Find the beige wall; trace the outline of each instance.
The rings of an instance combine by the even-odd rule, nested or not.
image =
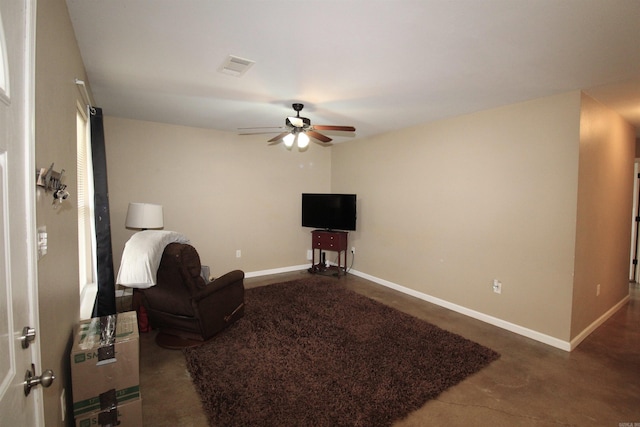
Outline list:
[[[46,167],[55,162],[55,170],[65,169],[64,181],[68,186],[71,196],[60,206],[54,209],[52,194],[37,190],[36,221],[38,227],[46,226],[48,234],[48,254],[38,261],[38,287],[40,327],[38,334],[41,346],[43,369],[50,368],[55,372],[57,379],[49,388],[43,389],[46,426],[66,425],[62,422],[60,399],[63,387],[69,392],[68,350],[72,334],[72,329],[79,319],[79,299],[76,179],[76,106],[82,97],[74,82],[75,78],[85,79],[84,69],[64,0],[38,1],[36,39],[36,167]]]
[[[595,259],[586,257],[584,248],[594,248],[594,243],[580,244],[584,231],[576,222],[591,223],[583,208],[578,214],[578,164],[585,172],[585,121],[603,118],[601,110],[589,108],[579,91],[478,113],[334,146],[330,151],[313,145],[307,153],[287,152],[282,146],[265,148],[264,137],[240,137],[231,133],[109,117],[105,119],[115,271],[125,242],[134,231],[123,228],[127,205],[132,200],[165,205],[165,228],[188,234],[215,276],[237,267],[251,273],[303,265],[309,243],[308,230],[299,226],[299,194],[308,190],[358,193],[358,230],[350,234],[350,246],[357,246],[356,270],[567,343],[620,299],[625,287],[617,284],[613,293],[604,290],[596,308],[587,306],[575,293],[592,286],[579,279]],[[617,252],[605,259],[611,266],[600,272],[603,282],[615,281],[628,270],[628,220],[614,232],[627,237],[613,241]],[[631,191],[622,186],[615,201],[617,212],[630,212]],[[493,278],[504,282],[502,295],[492,293]],[[591,194],[593,188],[580,174],[581,193]],[[626,162],[630,151],[611,160]],[[235,249],[242,249],[242,259],[235,258]]]
[[[571,335],[575,337],[612,307],[628,295],[629,246],[632,223],[633,183],[635,148],[635,130],[616,113],[586,95],[582,95],[582,102],[580,126],[580,149],[576,254]],[[600,284],[600,295],[596,294]]]
[[[117,273],[124,244],[135,231],[126,229],[124,223],[129,202],[161,203],[164,208],[165,230],[178,231],[187,235],[198,250],[203,264],[210,266],[212,274],[217,276],[238,267],[248,273],[307,264],[306,249],[311,247],[310,229],[300,227],[301,192],[328,192],[330,188],[330,149],[312,144],[306,152],[287,151],[283,145],[267,146],[268,135],[239,136],[234,133],[117,118],[105,117],[105,130],[114,266]],[[236,258],[236,249],[241,249],[242,257]]]
[[[578,174],[580,93],[574,92],[411,128],[376,137],[334,146],[332,156],[332,190],[340,192],[355,192],[359,197],[358,231],[352,234],[351,244],[358,248],[354,269],[408,288],[565,341],[570,337]],[[492,292],[493,278],[504,283],[501,296]]]

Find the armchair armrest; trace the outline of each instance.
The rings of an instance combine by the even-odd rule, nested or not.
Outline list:
[[[207,284],[206,287],[200,290],[192,296],[192,300],[196,305],[202,300],[208,298],[209,296],[218,292],[222,289],[233,284],[237,282],[242,282],[244,278],[244,272],[240,270],[234,270],[229,272]]]
[[[207,284],[205,288],[199,291],[190,299],[201,327],[203,337],[207,339],[244,315],[244,287],[243,282],[244,276],[244,272],[240,270],[234,270]]]

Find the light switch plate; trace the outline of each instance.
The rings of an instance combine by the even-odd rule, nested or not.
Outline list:
[[[46,225],[38,228],[37,238],[38,260],[47,254],[48,237],[46,229]]]

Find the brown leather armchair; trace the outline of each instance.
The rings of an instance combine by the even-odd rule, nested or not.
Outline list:
[[[199,344],[211,338],[244,315],[244,272],[239,270],[232,271],[208,283],[201,277],[201,265],[199,255],[192,245],[180,243],[170,243],[165,247],[157,273],[157,285],[141,290],[141,302],[147,311],[151,327],[161,329],[156,338],[157,343],[162,347],[177,348]]]

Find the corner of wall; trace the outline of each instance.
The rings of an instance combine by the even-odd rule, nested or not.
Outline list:
[[[636,147],[636,140],[634,128],[615,112],[582,92],[580,114],[580,142],[575,257],[571,323],[571,340],[578,338],[628,294],[629,253],[631,232],[633,195],[633,172]]]

